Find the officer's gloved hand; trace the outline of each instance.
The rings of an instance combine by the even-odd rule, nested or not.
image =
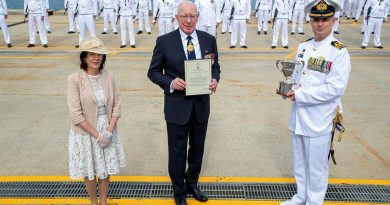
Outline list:
[[[106,130],[107,131],[101,132],[100,132],[98,137],[97,139],[97,143],[103,148],[105,148],[107,146],[111,139],[113,135],[112,133]]]

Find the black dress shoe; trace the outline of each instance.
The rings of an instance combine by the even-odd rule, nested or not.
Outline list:
[[[11,48],[12,46],[12,44],[10,43],[6,45],[8,46],[6,47]]]
[[[375,46],[375,48],[381,49],[385,48],[382,46]]]
[[[283,48],[288,49],[290,47],[286,46],[283,46]]]
[[[175,205],[187,205],[187,202],[185,197],[174,197]]]
[[[364,33],[365,32],[361,32],[362,36]]]
[[[114,34],[118,34],[118,32],[114,32]]]
[[[264,31],[264,35],[267,35],[268,34],[267,31]]]
[[[341,34],[337,31],[334,31],[334,34]]]
[[[221,32],[221,34],[225,34],[227,32]]]
[[[299,32],[300,35],[304,35],[304,32]]]
[[[47,33],[51,34],[52,33],[49,29],[47,32]]]
[[[272,49],[275,49],[277,47],[275,46],[271,46]]]
[[[187,193],[188,193],[192,194],[195,199],[201,202],[205,202],[208,201],[208,198],[206,194],[196,186],[194,187],[190,187],[190,185],[187,189]]]
[[[235,46],[231,45],[233,46],[228,47],[230,48],[232,48],[230,49],[237,47]]]
[[[48,45],[47,44],[43,44],[44,49],[45,48],[48,48]]]
[[[142,31],[138,31],[137,34],[142,34]]]
[[[131,48],[136,48],[136,46],[135,45],[131,45]]]
[[[78,43],[76,46],[75,44],[75,48],[79,48],[79,47]]]
[[[76,32],[73,31],[68,31],[68,34],[72,34]]]
[[[361,46],[362,49],[366,49],[366,46]]]
[[[291,35],[294,35],[295,33],[296,32],[291,32]]]
[[[262,33],[259,31],[257,31],[257,34],[260,35]]]
[[[242,48],[249,48],[245,45],[244,45],[242,46],[240,47]]]
[[[127,46],[125,45],[121,45],[120,48],[125,48]]]
[[[27,48],[28,47],[35,47],[35,44],[28,44]]]
[[[107,32],[103,32],[100,34],[109,34]]]
[[[151,32],[147,32],[147,34],[151,34]]]

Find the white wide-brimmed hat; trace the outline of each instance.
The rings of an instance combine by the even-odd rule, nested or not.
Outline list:
[[[93,53],[102,54],[109,54],[112,52],[108,50],[107,50],[103,42],[103,41],[96,37],[88,37],[86,38],[85,38],[80,42],[79,49],[81,52],[85,51]]]

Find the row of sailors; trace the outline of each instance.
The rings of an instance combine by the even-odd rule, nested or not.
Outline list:
[[[69,18],[69,33],[75,33],[75,26],[79,33],[79,43],[86,35],[87,29],[91,37],[96,35],[94,19],[102,14],[104,20],[103,33],[107,35],[110,23],[114,34],[118,34],[116,23],[120,22],[121,34],[121,48],[126,47],[126,30],[128,30],[130,46],[135,48],[135,39],[133,23],[137,17],[139,21],[138,34],[142,33],[144,23],[147,34],[151,33],[149,18],[149,13],[152,9],[151,0],[64,0],[64,6]],[[240,36],[239,43],[240,47],[247,48],[246,41],[246,25],[249,21],[252,10],[250,0],[194,0],[200,14],[197,25],[197,29],[205,31],[216,37],[217,24],[222,23],[222,34],[227,32],[231,33],[230,49],[236,47],[238,35]],[[273,36],[271,47],[276,49],[280,31],[282,35],[282,46],[288,49],[288,20],[292,21],[291,35],[295,35],[297,22],[298,24],[298,34],[304,34],[303,25],[306,14],[304,12],[304,7],[311,0],[277,0],[272,4],[272,0],[256,0],[254,13],[258,21],[257,34],[263,31],[266,35],[268,31],[268,22],[272,19]],[[354,19],[358,19],[363,11],[362,35],[364,34],[362,49],[367,47],[371,31],[375,34],[374,43],[375,47],[382,47],[380,39],[382,24],[390,13],[390,0],[360,0]],[[24,11],[28,18],[29,30],[29,42],[28,47],[34,47],[37,27],[43,47],[48,47],[48,42],[46,32],[51,33],[48,18],[49,0],[24,0]],[[155,0],[153,8],[153,24],[158,23],[159,36],[178,28],[178,24],[175,18],[176,9],[181,0]],[[0,25],[3,32],[5,42],[8,47],[12,47],[9,34],[5,20],[7,16],[7,9],[6,0],[0,0]],[[338,34],[338,23],[343,9],[336,13],[337,22],[334,27],[334,32]],[[340,5],[344,5],[344,0],[337,0]],[[365,32],[366,28],[370,32]]]

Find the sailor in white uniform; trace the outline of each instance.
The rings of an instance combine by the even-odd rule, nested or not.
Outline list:
[[[85,38],[86,32],[88,28],[88,30],[91,38],[92,37],[96,37],[95,22],[94,23],[95,17],[96,17],[98,12],[97,7],[97,0],[76,0],[76,5],[74,13],[77,14],[78,23],[79,27],[79,43]],[[75,47],[79,48],[79,44],[78,43]]]
[[[6,22],[7,16],[8,18],[8,13],[7,4],[6,0],[0,0],[0,27],[3,33],[4,40],[7,46],[7,47],[11,48],[12,47],[10,35],[8,30],[8,26]]]
[[[72,34],[75,33],[75,24],[76,26],[77,31],[78,29],[77,20],[75,20],[75,13],[74,13],[76,6],[76,0],[64,0],[64,5],[65,9],[67,9],[68,18],[69,22],[69,29],[68,34]]]
[[[255,4],[255,12],[258,20],[258,24],[257,33],[259,35],[261,34],[261,30],[263,30],[265,35],[267,35],[268,28],[268,24],[269,18],[271,14],[271,10],[272,0],[257,0]]]
[[[48,32],[46,33],[51,33],[49,18],[48,12],[49,8],[49,0],[47,0],[45,1],[46,9],[44,20],[44,24],[45,30]]]
[[[361,46],[362,49],[365,49],[368,45],[370,37],[372,30],[374,33],[374,44],[375,48],[383,49],[383,46],[381,44],[381,32],[384,20],[387,20],[387,11],[389,4],[389,0],[368,0],[364,10],[364,18],[367,19],[368,23],[367,27],[365,30],[363,40]]]
[[[232,26],[229,19],[230,15],[231,7],[231,0],[221,0],[221,7],[220,11],[222,22],[221,34],[225,34],[227,32],[231,33],[232,31]]]
[[[121,37],[121,44],[120,48],[122,48],[126,47],[126,28],[128,28],[129,39],[130,41],[130,46],[135,49],[135,35],[133,23],[136,16],[136,8],[137,2],[134,0],[120,0],[120,6],[121,8],[120,13],[120,17]]]
[[[347,50],[333,35],[334,13],[339,10],[339,5],[335,2],[331,0],[316,0],[306,6],[304,10],[310,12],[312,30],[315,37],[300,44],[297,51],[296,60],[305,62],[302,69],[296,68],[292,76],[295,82],[294,88],[287,93],[287,96],[293,103],[290,117],[289,128],[291,132],[291,140],[293,164],[293,170],[297,186],[297,193],[289,200],[282,202],[281,205],[323,205],[328,183],[329,174],[328,155],[331,143],[332,121],[336,114],[336,110],[345,91],[349,77],[351,66],[350,56]]]
[[[197,29],[204,31],[215,37],[216,35],[216,29],[217,25],[221,22],[221,18],[220,11],[221,7],[219,1],[220,0],[195,0],[195,4],[198,10],[199,16],[197,24]]]
[[[239,43],[241,48],[247,48],[246,41],[246,29],[247,25],[245,24],[249,23],[251,11],[251,4],[250,0],[231,0],[231,9],[229,13],[231,14],[230,18],[231,18],[232,29],[231,40],[231,44],[230,48],[235,48],[237,43],[238,33],[240,36],[240,41]]]
[[[146,33],[151,34],[151,29],[149,21],[149,11],[153,10],[152,9],[152,4],[151,0],[138,0],[137,6],[138,12],[138,17],[139,25],[137,34],[141,34],[143,29],[143,25],[145,24]]]
[[[102,35],[103,34],[108,34],[109,26],[110,23],[112,30],[114,34],[118,34],[116,23],[118,9],[119,3],[118,5],[118,0],[100,0],[100,8],[103,9],[103,18],[104,22]]]
[[[172,31],[173,31],[173,22],[175,18],[176,10],[177,3],[173,0],[155,0],[154,3],[153,19],[153,23],[157,22],[158,24],[159,36],[163,35]]]
[[[277,44],[280,30],[282,30],[282,47],[288,49],[288,24],[289,10],[290,4],[289,0],[275,0],[273,8],[272,16],[273,20],[273,38],[271,48],[273,49],[277,47]]]
[[[292,12],[293,10],[292,17],[292,24],[291,35],[294,35],[296,31],[296,27],[297,21],[298,19],[298,33],[302,35],[304,35],[303,26],[305,14],[304,13],[304,8],[306,4],[306,0],[292,0],[291,5],[292,3]]]
[[[44,25],[44,19],[46,11],[45,0],[24,0],[24,10],[26,15],[28,15],[29,35],[29,43],[27,47],[34,47],[36,43],[36,29],[38,28],[40,39],[43,46],[43,47],[47,48],[48,46],[48,41]]]

